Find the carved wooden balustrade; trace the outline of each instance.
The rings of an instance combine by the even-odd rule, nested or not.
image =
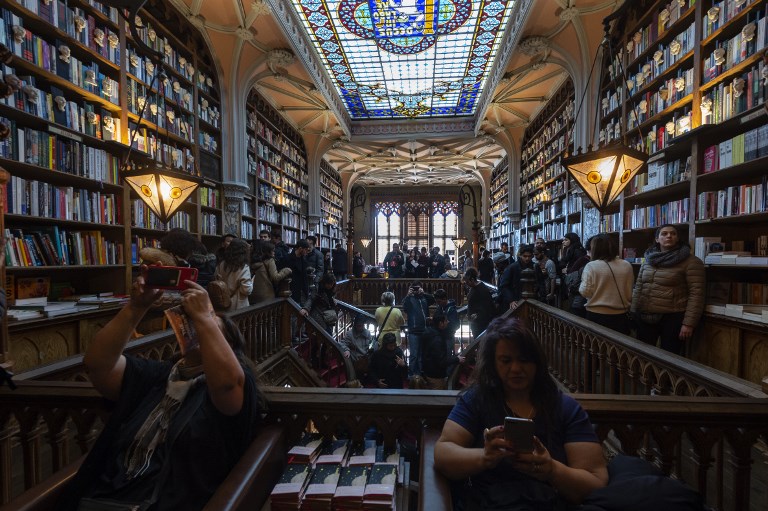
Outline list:
[[[768,408],[761,399],[658,396],[582,395],[576,396],[589,414],[598,434],[608,450],[617,450],[649,459],[667,473],[684,480],[706,496],[708,504],[719,510],[742,511],[765,509],[766,500],[752,467],[764,462],[764,455],[755,448],[768,434]],[[39,483],[88,450],[108,413],[107,404],[88,383],[20,381],[18,390],[0,389],[0,458],[3,462],[0,478],[0,502],[4,503],[23,489]],[[264,389],[269,403],[265,421],[284,425],[293,440],[309,425],[327,436],[344,430],[354,439],[361,439],[370,426],[378,427],[387,445],[398,439],[419,439],[422,427],[441,427],[456,399],[456,391],[407,391],[368,389],[307,389],[270,387]],[[20,448],[11,448],[14,439]]]
[[[537,335],[544,348],[549,362],[551,374],[570,392],[591,392],[605,394],[643,395],[656,394],[682,396],[743,397],[768,398],[758,385],[649,345],[535,300],[526,300],[521,306],[506,314],[521,317]],[[456,371],[448,381],[452,388],[461,388],[471,372],[481,337],[464,351],[470,362]]]
[[[337,284],[336,297],[345,302],[359,306],[372,306],[376,307],[381,304],[381,294],[387,291],[394,292],[396,299],[396,303],[401,303],[408,293],[411,283],[415,280],[419,280],[422,284],[425,293],[432,293],[436,290],[442,288],[447,292],[449,299],[455,300],[457,307],[463,305],[465,300],[463,285],[460,279],[408,279],[398,278],[376,279],[361,278],[361,279],[352,278],[341,282]],[[360,290],[359,300],[353,295],[355,288]]]

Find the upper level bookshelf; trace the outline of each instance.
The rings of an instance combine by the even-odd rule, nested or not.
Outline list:
[[[510,242],[509,238],[511,231],[511,223],[507,215],[509,203],[509,157],[505,156],[493,170],[491,178],[490,211],[491,230],[485,247],[493,252],[499,250],[502,242]]]
[[[581,196],[573,193],[575,185],[568,177],[562,162],[565,153],[572,150],[571,129],[575,106],[573,82],[568,78],[527,128],[523,140],[523,149],[521,163],[521,212],[520,237],[521,243],[532,244],[537,237],[542,237],[549,241],[561,239],[565,233],[572,231],[580,233],[581,211]]]
[[[161,58],[154,57],[136,42],[118,11],[93,0],[48,1],[44,0],[5,1],[0,9],[0,41],[13,55],[0,69],[3,80],[18,85],[11,96],[0,100],[0,121],[10,129],[10,137],[0,144],[0,165],[11,174],[5,192],[6,269],[17,280],[40,275],[51,279],[51,287],[69,287],[74,294],[127,291],[140,248],[157,245],[157,240],[170,227],[183,227],[197,233],[221,234],[221,203],[211,198],[220,194],[221,166],[220,99],[212,57],[202,37],[181,14],[159,0],[150,0],[137,17],[140,40],[163,53]],[[119,171],[130,153],[131,162],[161,161],[178,172],[204,175],[207,186],[165,225],[122,182]],[[165,79],[156,78],[164,70]]]
[[[634,3],[628,21],[615,33],[615,53],[607,58],[612,62],[612,74],[602,84],[601,138],[626,135],[631,144],[649,154],[647,169],[637,175],[623,194],[617,210],[604,218],[604,226],[618,235],[625,258],[638,263],[660,223],[675,224],[708,267],[708,305],[736,299],[765,305],[768,297],[768,265],[760,265],[768,251],[761,239],[768,216],[768,185],[765,165],[768,160],[768,117],[764,106],[768,95],[765,77],[768,72],[764,57],[768,42],[768,0],[743,0],[666,2],[647,0]],[[723,266],[707,263],[706,250],[716,246],[723,250],[750,252],[740,270],[738,265]],[[627,70],[630,88],[625,101],[612,102],[612,90],[618,88],[622,68]],[[745,293],[735,292],[733,286],[758,287],[766,292]],[[717,292],[725,285],[731,292]]]
[[[257,231],[264,229],[281,232],[283,241],[289,244],[295,244],[297,240],[308,235],[308,174],[306,150],[301,135],[254,89],[248,99],[246,128],[248,140],[248,179],[251,192],[245,199],[252,214],[243,217],[243,230],[250,229]]]
[[[336,169],[324,159],[320,162],[320,192],[322,217],[318,229],[320,248],[325,248],[334,249],[336,242],[343,242],[344,235],[342,206],[343,202],[341,177]]]

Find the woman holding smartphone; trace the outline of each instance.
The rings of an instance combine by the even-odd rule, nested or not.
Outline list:
[[[516,318],[500,318],[493,321],[486,330],[470,385],[462,394],[450,414],[435,448],[435,467],[451,480],[469,482],[463,494],[454,504],[457,509],[513,509],[525,503],[537,510],[561,509],[562,499],[570,503],[580,503],[590,492],[607,484],[608,474],[601,447],[586,413],[574,399],[560,392],[548,373],[546,357],[532,333]],[[510,441],[505,438],[504,423],[506,417],[533,420],[532,451],[525,452],[512,440],[516,435],[515,426],[510,426]]]

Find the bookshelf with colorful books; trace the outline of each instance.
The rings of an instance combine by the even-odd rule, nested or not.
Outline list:
[[[762,238],[768,215],[768,184],[764,168],[768,159],[768,119],[764,105],[768,96],[766,56],[768,40],[768,0],[743,0],[671,2],[649,0],[632,5],[629,21],[621,26],[613,62],[622,61],[632,87],[626,101],[618,108],[629,143],[649,153],[647,169],[638,174],[623,193],[618,212],[603,218],[603,229],[620,231],[620,244],[624,257],[639,265],[657,227],[664,222],[676,225],[683,240],[688,241],[707,265],[707,327],[700,342],[692,344],[691,353],[698,361],[734,373],[731,363],[768,338],[748,324],[760,315],[737,307],[768,305],[768,294],[762,292],[768,284],[768,258]],[[609,107],[602,110],[601,129],[615,121]],[[740,368],[737,375],[749,378],[749,369]]]
[[[250,191],[248,198],[254,201],[257,222],[256,229],[266,229],[280,232],[285,243],[292,245],[308,234],[308,175],[306,151],[302,137],[258,92],[253,91],[248,99],[246,127],[248,139],[248,159],[249,163],[248,180]]]
[[[342,195],[341,178],[337,170],[332,167],[327,161],[323,159],[320,164],[320,187],[321,207],[322,217],[318,229],[320,248],[326,248],[333,249],[338,241],[343,244],[344,232],[342,218],[343,218],[342,209],[343,200]]]
[[[567,151],[572,150],[572,121],[574,113],[574,90],[572,81],[567,79],[525,131],[521,166],[521,210],[523,214],[521,222],[521,243],[532,244],[538,236],[550,240],[560,240],[564,234],[573,230],[574,226],[579,224],[581,212],[579,200],[572,198],[574,186],[562,165],[562,159]]]
[[[509,157],[505,156],[496,166],[492,172],[491,181],[490,206],[490,217],[491,227],[486,246],[487,250],[496,251],[500,250],[501,242],[510,243],[511,223],[507,215],[509,203]]]
[[[7,283],[13,299],[17,298],[20,284],[27,292],[31,281],[46,281],[47,299],[54,300],[73,294],[125,293],[130,284],[142,246],[155,246],[166,229],[178,226],[200,233],[202,212],[210,213],[221,225],[221,203],[203,204],[211,195],[202,191],[164,226],[120,179],[120,168],[129,152],[130,131],[137,131],[130,157],[136,164],[155,158],[182,172],[196,173],[200,168],[210,188],[218,190],[222,176],[220,170],[217,86],[213,80],[208,85],[212,60],[203,39],[184,18],[162,2],[151,0],[139,14],[141,40],[163,52],[162,64],[150,58],[132,38],[124,20],[115,9],[106,7],[95,0],[62,2],[29,0],[4,3],[0,7],[0,41],[12,54],[0,68],[1,79],[15,88],[9,97],[0,99],[0,121],[8,127],[11,135],[0,143],[0,165],[11,175],[3,191]],[[84,343],[78,336],[78,318],[65,317],[56,320],[67,347],[51,348],[51,353],[74,354]],[[215,142],[207,146],[214,151],[214,165],[200,158],[197,140],[204,130]],[[12,325],[9,338],[12,358],[17,330],[42,341],[46,335],[18,322]],[[168,80],[151,84],[158,65],[165,71]],[[203,95],[209,98],[207,111],[194,107]],[[138,127],[142,106],[146,112]],[[198,75],[207,75],[201,86]]]

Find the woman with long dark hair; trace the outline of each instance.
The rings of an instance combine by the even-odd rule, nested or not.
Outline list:
[[[638,338],[643,341],[655,345],[660,337],[662,349],[681,355],[685,342],[690,340],[703,312],[705,303],[705,270],[703,262],[692,253],[687,243],[681,242],[677,228],[669,224],[664,224],[655,231],[655,243],[644,253],[645,260],[640,269],[633,292],[631,309],[635,316]]]
[[[564,275],[579,270],[575,267],[578,260],[586,255],[586,250],[581,243],[580,238],[576,233],[571,232],[565,234],[562,241],[563,255],[558,264],[559,267]]]
[[[278,271],[275,259],[275,245],[269,241],[259,240],[254,240],[252,248],[252,255],[250,268],[253,279],[253,290],[249,297],[249,303],[254,304],[271,299],[275,298],[276,294],[276,290],[279,283],[292,274],[291,268],[284,268]]]
[[[460,481],[471,480],[469,490],[456,504],[467,509],[514,509],[523,504],[529,505],[525,509],[550,510],[559,509],[561,497],[572,503],[580,503],[591,491],[607,485],[608,475],[601,447],[585,412],[574,399],[560,392],[547,370],[548,364],[542,348],[532,333],[516,318],[497,318],[485,331],[470,385],[462,394],[450,414],[435,448],[435,467],[450,479]],[[533,452],[516,449],[514,442],[505,439],[504,428],[505,417],[531,419],[534,424]]]
[[[225,282],[231,298],[231,305],[228,310],[231,312],[249,305],[248,298],[252,291],[253,287],[253,280],[251,276],[249,264],[249,252],[250,248],[247,242],[238,238],[234,238],[222,252],[222,259],[217,266],[216,273],[217,278]]]

